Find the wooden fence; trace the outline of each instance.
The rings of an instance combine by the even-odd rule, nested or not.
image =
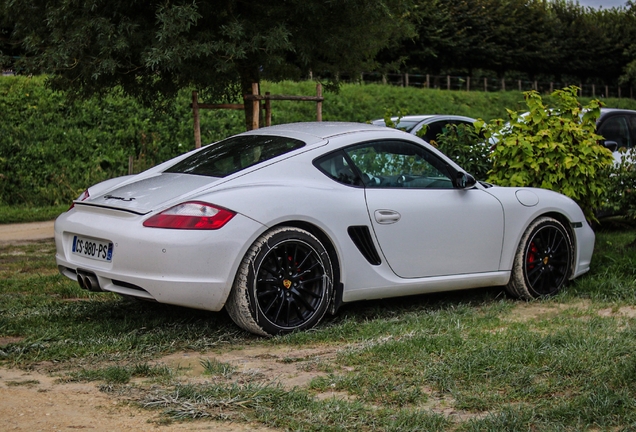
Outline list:
[[[322,95],[322,86],[319,82],[316,86],[316,96],[275,95],[271,95],[268,91],[264,95],[260,95],[258,83],[252,83],[252,94],[247,94],[243,96],[244,104],[203,104],[198,102],[198,92],[192,91],[192,106],[194,121],[194,126],[195,148],[201,148],[200,116],[199,109],[224,109],[245,110],[245,103],[252,103],[253,113],[252,129],[258,129],[260,126],[260,114],[264,109],[265,117],[265,126],[271,126],[272,110],[270,101],[275,100],[304,101],[316,102],[316,115],[317,121],[322,121],[322,105],[324,98]]]
[[[604,98],[609,97],[621,98],[625,97],[634,98],[633,87],[625,86],[601,84],[586,84],[578,82],[552,82],[502,79],[462,76],[419,74],[394,74],[364,73],[359,77],[362,83],[381,83],[409,87],[433,88],[445,90],[480,91],[490,92],[512,90],[524,91],[535,90],[541,93],[550,93],[556,89],[560,89],[572,85],[579,87],[579,96]]]

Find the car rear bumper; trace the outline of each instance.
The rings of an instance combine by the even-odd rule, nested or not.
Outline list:
[[[220,230],[186,230],[145,228],[142,224],[145,217],[128,213],[96,208],[78,211],[74,209],[60,216],[55,223],[56,260],[60,273],[77,281],[77,271],[96,277],[100,290],[153,300],[164,303],[214,311],[220,310],[224,305],[231,288],[239,264],[247,249],[262,229],[262,225],[239,214]],[[101,261],[77,255],[72,252],[73,239],[76,235],[113,243],[112,261]]]

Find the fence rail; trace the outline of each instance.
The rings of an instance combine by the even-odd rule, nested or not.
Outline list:
[[[586,84],[574,82],[551,82],[520,80],[502,80],[493,78],[445,75],[415,74],[383,74],[375,72],[361,74],[360,79],[363,83],[378,83],[408,87],[432,88],[444,90],[493,92],[511,90],[525,91],[534,90],[544,93],[550,93],[556,89],[560,89],[572,85],[579,87],[579,96],[604,98],[610,97],[634,99],[634,89],[630,86],[609,85],[603,84]],[[268,98],[274,100],[291,97],[283,95],[279,96],[273,95]],[[12,76],[14,71],[4,70],[0,76]],[[202,103],[199,108],[209,108]],[[310,100],[298,96],[298,100]],[[234,106],[233,109],[242,109]]]
[[[579,87],[579,96],[605,98],[605,97],[634,98],[634,92],[632,87],[628,86],[597,84],[584,84],[576,82],[551,82],[520,80],[503,80],[491,78],[462,76],[418,74],[395,74],[363,73],[360,78],[363,83],[379,83],[409,87],[432,88],[446,90],[479,91],[494,92],[498,91],[515,90],[522,91],[535,90],[541,93],[550,93],[556,89],[560,89],[572,85]]]

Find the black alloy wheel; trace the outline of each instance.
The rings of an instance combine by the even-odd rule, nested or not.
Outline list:
[[[279,243],[267,252],[258,269],[256,284],[257,305],[265,317],[273,324],[281,328],[293,329],[303,325],[310,320],[324,301],[326,279],[327,277],[324,264],[317,251],[311,245],[301,240],[291,239]]]
[[[536,298],[555,295],[567,284],[571,273],[574,255],[572,241],[569,233],[561,222],[551,217],[544,216],[538,218],[529,225],[521,239],[514,260],[510,280],[505,289],[514,297],[530,300]]]
[[[330,255],[319,239],[308,231],[300,228],[283,226],[275,228],[261,235],[252,245],[243,259],[226,303],[226,310],[237,325],[253,333],[265,336],[272,336],[312,328],[322,319],[330,304],[334,285],[332,264]]]
[[[554,294],[567,280],[571,258],[571,249],[568,236],[561,227],[554,225],[547,225],[538,229],[531,238],[526,247],[524,263],[524,274],[529,288],[538,296],[548,296]]]

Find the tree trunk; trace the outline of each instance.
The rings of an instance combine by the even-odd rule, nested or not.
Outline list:
[[[239,70],[241,82],[241,91],[243,95],[252,94],[252,84],[255,83],[259,84],[259,90],[260,88],[260,76],[258,66],[255,66],[248,63],[244,63],[239,66]],[[245,123],[246,130],[252,130],[253,118],[254,115],[259,115],[260,113],[254,111],[252,101],[244,101]]]

